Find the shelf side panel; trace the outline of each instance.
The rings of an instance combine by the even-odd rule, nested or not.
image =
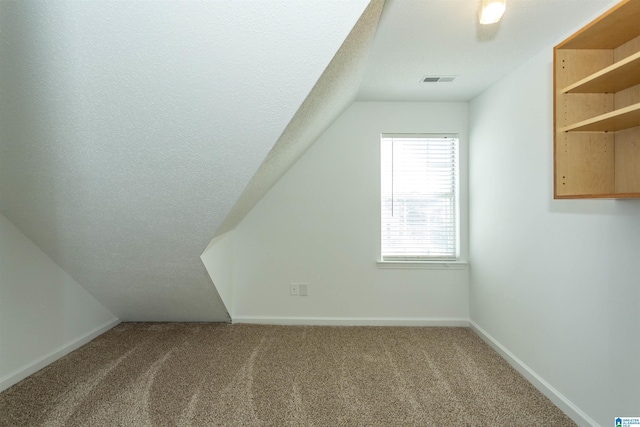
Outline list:
[[[626,43],[615,48],[614,51],[614,61],[616,62],[621,61],[626,58],[636,53],[640,52],[640,28],[638,28],[636,33],[638,36]]]
[[[640,103],[640,84],[636,85],[620,91],[615,94],[614,103],[616,109],[620,109],[628,107],[632,105]]]
[[[614,134],[602,133],[576,134],[559,132],[556,136],[556,192],[556,196],[570,196],[613,193],[615,188],[614,183]]]
[[[615,108],[617,109],[640,103],[640,83],[619,91],[615,95]],[[614,60],[617,62],[634,55],[640,54],[640,35],[627,43],[614,50]],[[640,78],[640,72],[634,72],[636,77]],[[640,23],[639,25],[638,31],[640,34]]]
[[[640,193],[640,127],[637,127],[617,132],[615,138],[615,189],[616,193]]]
[[[561,106],[564,108],[560,113],[564,116],[563,121],[567,124],[567,128],[571,128],[583,122],[589,122],[593,119],[603,115],[614,113],[615,107],[614,94],[565,94],[562,98]]]
[[[613,50],[576,50],[556,49],[556,56],[555,73],[556,107],[555,116],[557,129],[610,112],[614,109],[614,100],[612,94],[590,93],[574,93],[568,94],[562,93],[562,88],[566,87],[609,66],[613,63]]]
[[[610,49],[556,49],[556,70],[557,76],[556,89],[560,90],[565,87],[577,82],[613,64],[614,62],[614,52]]]

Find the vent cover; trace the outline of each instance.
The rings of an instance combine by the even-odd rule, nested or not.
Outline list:
[[[454,81],[457,76],[431,76],[427,75],[427,76],[422,77],[421,82],[426,83],[437,83],[450,82]]]

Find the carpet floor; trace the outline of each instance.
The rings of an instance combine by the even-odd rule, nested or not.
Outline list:
[[[123,323],[0,394],[0,426],[414,426],[572,426],[576,425],[471,331],[465,328],[275,326],[256,325]]]

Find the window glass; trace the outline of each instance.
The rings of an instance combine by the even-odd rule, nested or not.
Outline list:
[[[418,135],[396,136],[382,135],[381,142],[381,210],[382,260],[455,260],[459,259],[458,192],[458,139],[456,135]]]

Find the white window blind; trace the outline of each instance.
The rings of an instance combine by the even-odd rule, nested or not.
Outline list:
[[[381,178],[382,260],[458,260],[458,139],[456,135],[445,135],[397,136],[381,135]]]

